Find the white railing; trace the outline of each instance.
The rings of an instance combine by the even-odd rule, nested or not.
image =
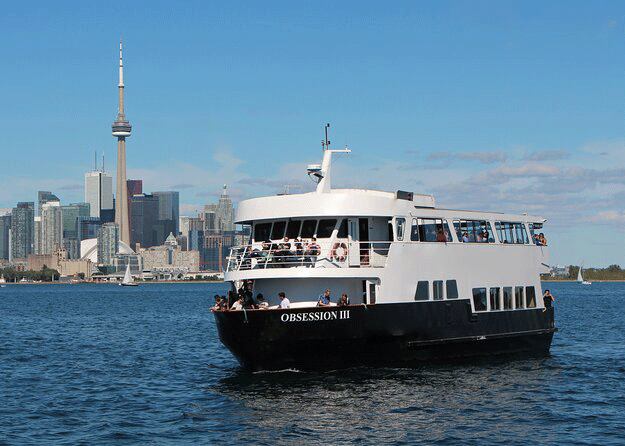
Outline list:
[[[350,267],[354,268],[385,267],[391,242],[387,241],[377,241],[357,242],[339,241],[332,243],[325,243],[321,242],[314,246],[299,249],[292,246],[289,248],[279,243],[274,243],[270,245],[256,244],[232,247],[228,259],[227,271],[236,271],[256,269],[279,268],[345,268]]]

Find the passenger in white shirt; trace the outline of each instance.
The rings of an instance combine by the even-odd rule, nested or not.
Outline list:
[[[290,306],[290,302],[286,296],[284,292],[280,292],[279,295],[280,301],[279,308],[289,308]]]

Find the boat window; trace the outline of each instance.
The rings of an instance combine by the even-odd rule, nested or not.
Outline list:
[[[501,309],[500,304],[500,290],[499,286],[494,288],[490,288],[490,310],[499,310]]]
[[[464,242],[471,242],[494,243],[494,234],[490,222],[483,220],[454,220],[453,225],[459,241]]]
[[[536,306],[535,288],[533,286],[530,286],[526,287],[526,298],[527,308],[535,308]]]
[[[348,229],[347,223],[347,219],[342,219],[337,235],[338,238],[347,238],[348,236],[348,232],[347,227]]]
[[[270,239],[271,227],[272,224],[270,223],[257,223],[254,228],[254,240],[257,242],[262,242]]]
[[[290,220],[287,225],[286,234],[290,239],[293,239],[298,237],[302,221],[298,220]]]
[[[334,229],[336,225],[337,219],[324,219],[319,221],[319,224],[317,230],[317,238],[330,238]]]
[[[442,229],[444,232],[446,241],[452,241],[450,230],[446,220],[436,219],[423,218],[419,220],[419,238],[421,241],[432,242],[437,242],[437,233]]]
[[[315,220],[304,220],[301,231],[301,237],[304,238],[310,238],[314,236],[317,223],[317,221]]]
[[[473,288],[472,291],[473,295],[473,299],[475,311],[487,311],[487,295],[486,288]]]
[[[508,310],[513,308],[512,301],[512,287],[504,287],[503,290],[504,310]]]
[[[282,221],[278,221],[274,222],[271,234],[271,239],[276,240],[284,238],[284,234],[286,226],[286,221],[280,220]]]
[[[436,300],[441,300],[444,298],[443,293],[443,281],[441,280],[435,280],[437,281],[433,281],[433,299]]]
[[[404,235],[405,222],[405,218],[396,218],[396,240],[401,241],[403,241]]]
[[[429,300],[429,285],[428,281],[418,281],[415,296],[415,300]]]
[[[456,280],[446,280],[446,285],[447,299],[454,299],[458,298],[458,293],[457,284]]]
[[[525,308],[524,303],[523,294],[523,287],[515,287],[515,308],[520,309]]]
[[[496,222],[496,229],[501,243],[505,243],[510,244],[514,243],[521,244],[528,244],[529,242],[527,232],[523,223],[517,222]]]
[[[412,221],[411,231],[410,238],[411,241],[417,241],[419,240],[418,233],[418,228],[417,219],[413,218]]]

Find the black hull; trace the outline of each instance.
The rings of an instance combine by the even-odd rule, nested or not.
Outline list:
[[[448,300],[424,302],[349,306],[345,307],[283,309],[214,312],[221,341],[234,355],[244,368],[255,371],[288,369],[311,370],[327,370],[361,365],[372,366],[411,366],[421,362],[501,354],[519,354],[548,355],[554,331],[554,308],[472,313],[468,300]]]

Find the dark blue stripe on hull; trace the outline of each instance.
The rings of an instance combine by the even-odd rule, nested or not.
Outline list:
[[[423,361],[483,355],[520,353],[548,354],[554,330],[553,308],[545,312],[541,309],[472,313],[467,300],[394,304],[359,305],[342,308],[308,308],[281,310],[252,310],[215,313],[220,338],[244,367],[253,370],[275,370],[289,368],[302,369],[332,369],[363,365],[406,366]]]

